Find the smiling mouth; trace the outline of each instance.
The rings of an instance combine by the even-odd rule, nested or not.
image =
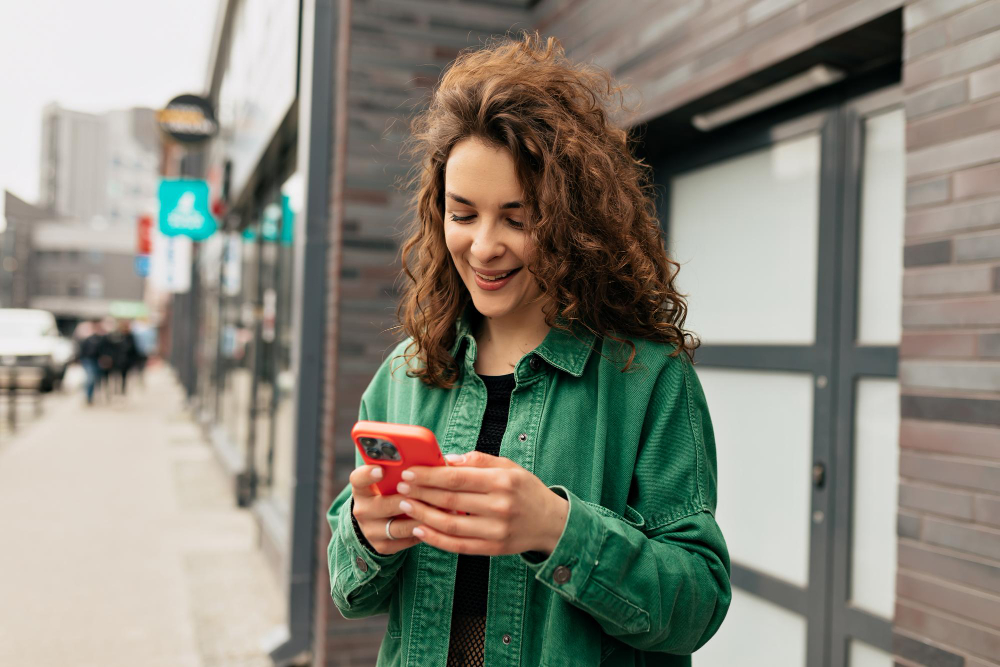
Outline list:
[[[488,276],[474,270],[475,275],[484,281],[491,282],[498,281],[503,279],[519,271],[521,267],[516,268],[518,269],[513,269],[504,273],[492,276]]]

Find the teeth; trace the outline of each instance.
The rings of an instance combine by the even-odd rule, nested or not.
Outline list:
[[[499,280],[509,275],[512,272],[511,271],[495,276],[487,276],[482,274],[478,272],[475,272],[477,276],[487,281],[494,281]]]

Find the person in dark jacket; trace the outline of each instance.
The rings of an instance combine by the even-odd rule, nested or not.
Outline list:
[[[95,388],[100,374],[99,357],[105,345],[103,328],[100,320],[95,319],[90,325],[90,331],[80,340],[79,353],[79,360],[86,374],[86,380],[84,385],[87,404],[92,406]]]
[[[108,351],[110,359],[110,366],[109,370],[112,377],[117,379],[118,392],[124,396],[126,392],[128,373],[137,365],[140,354],[135,338],[130,329],[130,322],[126,320],[120,320],[117,329],[108,335]]]

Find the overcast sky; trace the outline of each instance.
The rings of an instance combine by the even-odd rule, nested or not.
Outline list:
[[[175,95],[187,92],[203,92],[212,32],[219,0],[0,0],[0,190],[6,188],[32,203],[38,197],[41,109],[51,101],[71,109],[94,112],[137,106],[161,107]]]

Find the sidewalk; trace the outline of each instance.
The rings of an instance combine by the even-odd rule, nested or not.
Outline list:
[[[256,546],[257,530],[250,512],[236,507],[229,484],[198,430],[183,411],[181,393],[168,369],[161,367],[147,371],[146,387],[132,386],[128,398],[87,408],[78,392],[47,397],[42,417],[0,442],[0,665],[36,667],[268,667],[272,664],[259,647],[262,638],[283,620],[284,607],[275,581]]]

